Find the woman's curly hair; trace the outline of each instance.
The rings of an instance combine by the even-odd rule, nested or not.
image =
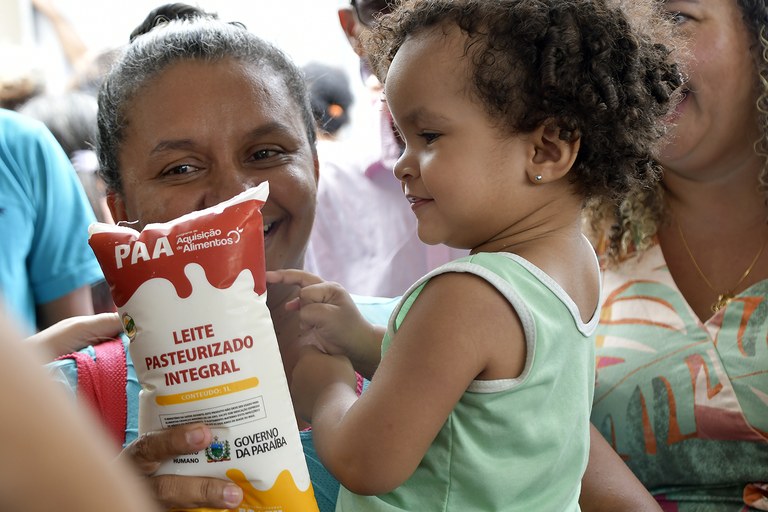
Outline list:
[[[656,187],[628,196],[621,204],[619,210],[615,212],[608,250],[608,254],[613,261],[620,260],[635,250],[643,250],[652,245],[659,226],[665,217],[666,211],[663,182],[659,182]],[[755,107],[758,111],[759,139],[755,141],[754,151],[763,158],[763,165],[758,184],[768,203],[768,5],[765,0],[737,0],[745,26],[751,36],[752,55],[755,62],[755,77],[758,95]],[[597,233],[601,226],[599,221],[609,219],[610,216],[597,210],[591,210],[592,230]]]
[[[760,131],[760,139],[756,141],[754,146],[756,153],[762,156],[764,160],[762,171],[760,175],[760,185],[768,201],[768,3],[764,0],[738,0],[744,22],[751,36],[752,46],[752,54],[755,61],[756,76],[759,94],[756,106],[758,113],[758,119]]]
[[[653,1],[633,0],[631,10],[612,0],[405,0],[389,15],[382,17],[364,42],[374,69],[383,79],[393,58],[408,36],[425,28],[446,24],[456,24],[467,36],[466,53],[472,64],[472,93],[486,109],[488,114],[511,133],[528,133],[544,123],[558,126],[562,140],[580,140],[580,148],[570,176],[578,191],[605,218],[615,219],[618,206],[626,197],[654,188],[660,178],[660,169],[655,160],[657,146],[665,132],[663,117],[669,112],[682,78],[668,47],[658,42],[672,32],[671,24],[656,11],[658,5]]]

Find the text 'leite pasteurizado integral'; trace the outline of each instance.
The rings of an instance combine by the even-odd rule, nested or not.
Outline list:
[[[237,511],[304,512],[317,510],[272,321],[266,302],[263,220],[260,211],[268,196],[268,183],[264,183],[225,202],[162,224],[148,224],[141,232],[122,226],[99,223],[91,225],[88,240],[102,267],[130,343],[129,350],[140,384],[139,433],[195,422],[204,422],[212,428],[214,440],[205,450],[165,462],[157,473],[229,478],[243,488],[245,499]]]

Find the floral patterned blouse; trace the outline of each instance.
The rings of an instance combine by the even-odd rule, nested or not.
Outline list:
[[[604,274],[603,306],[597,334],[596,363],[597,369],[592,421],[659,502],[666,512],[715,512],[768,511],[768,280],[757,283],[737,296],[703,324],[687,303],[670,275],[660,247],[655,245],[648,250],[625,261],[617,268],[607,269]]]

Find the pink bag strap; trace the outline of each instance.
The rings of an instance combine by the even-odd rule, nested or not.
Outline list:
[[[76,362],[78,375],[77,393],[79,397],[90,403],[121,449],[125,440],[125,433],[127,417],[127,398],[126,393],[127,371],[125,352],[122,340],[118,338],[92,346],[96,354],[95,359],[83,352],[76,352],[61,356],[56,359],[72,359]]]

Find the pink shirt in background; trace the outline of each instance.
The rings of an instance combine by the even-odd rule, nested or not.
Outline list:
[[[392,131],[388,112],[379,105],[381,111],[379,133],[381,144],[378,152],[368,151],[351,141],[319,142],[320,175],[316,217],[305,260],[305,269],[320,276],[326,280],[341,283],[351,294],[392,297],[401,295],[412,284],[429,271],[444,263],[468,254],[467,250],[453,249],[443,245],[429,246],[420,241],[417,234],[417,221],[392,170],[401,150]]]

